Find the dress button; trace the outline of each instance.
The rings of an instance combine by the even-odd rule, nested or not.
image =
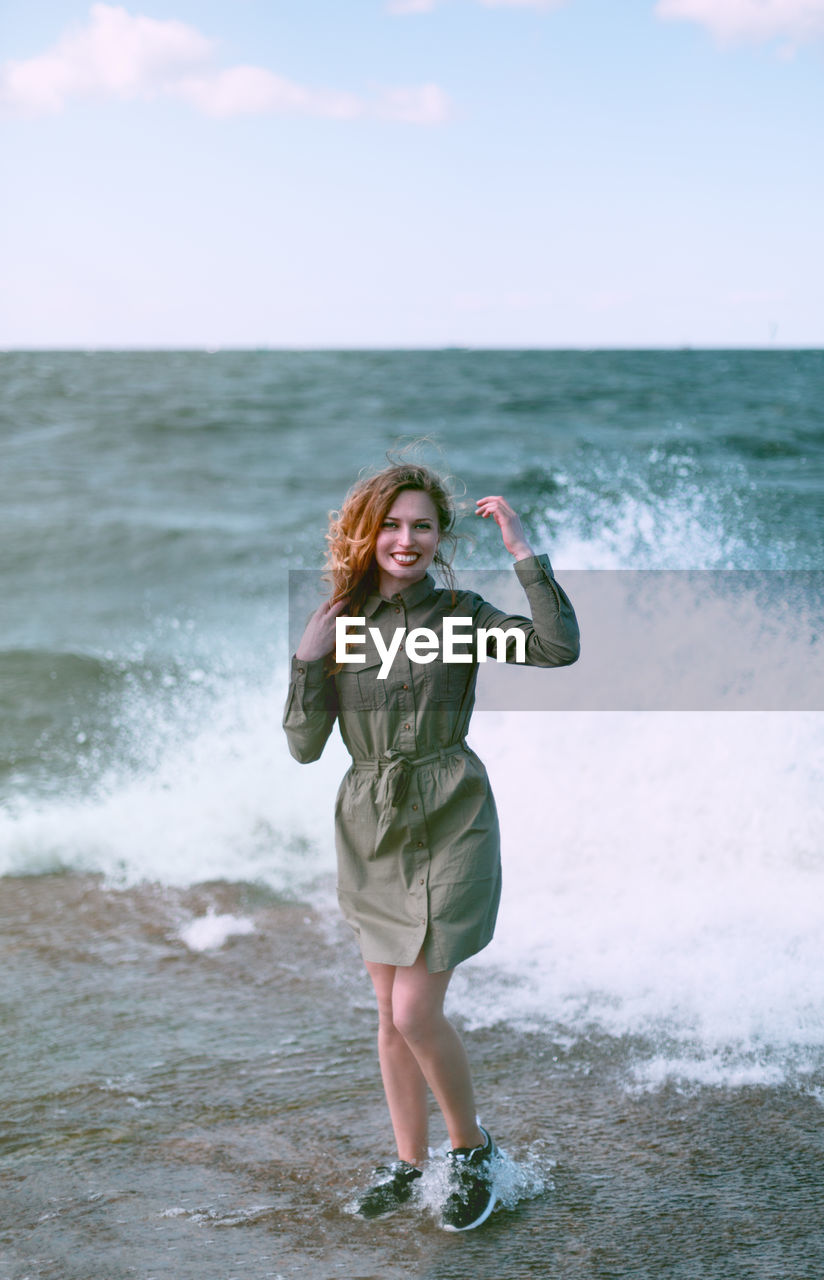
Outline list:
[[[422,887],[425,883],[425,881],[422,877],[419,882]]]
[[[409,725],[408,723],[404,725],[404,729],[407,730],[411,729],[410,728],[410,723]]]
[[[412,807],[413,811],[417,811],[418,807],[417,803],[413,803],[411,807]]]
[[[423,848],[424,846],[422,841],[418,841],[417,843],[417,847],[419,848]]]
[[[401,612],[401,608],[397,607],[395,609],[396,614]]]
[[[305,670],[305,669],[301,667],[299,668],[298,669],[298,674],[304,674]]]
[[[402,689],[408,691],[409,687],[409,685],[407,684],[403,684],[402,687]]]

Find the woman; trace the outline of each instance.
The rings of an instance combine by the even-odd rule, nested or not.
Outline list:
[[[450,1140],[450,1191],[443,1210],[443,1227],[453,1231],[478,1227],[495,1205],[492,1168],[495,1144],[477,1119],[470,1070],[462,1042],[442,1010],[454,966],[485,947],[493,936],[501,885],[498,820],[484,765],[464,742],[473,704],[478,658],[475,643],[454,647],[453,661],[442,661],[440,642],[460,618],[459,634],[477,642],[480,629],[505,628],[505,659],[515,661],[522,647],[528,665],[557,666],[575,662],[580,650],[573,606],[555,581],[547,557],[534,555],[517,514],[500,495],[478,499],[477,515],[494,518],[531,605],[532,619],[504,614],[474,593],[456,590],[443,548],[454,545],[454,509],[443,482],[423,465],[390,466],[354,486],[339,513],[332,513],[328,535],[332,593],[311,617],[294,656],[284,724],[293,757],[304,763],[319,758],[336,718],[353,762],[341,784],[336,803],[337,892],[344,916],[355,931],[377,997],[379,1061],[398,1152],[397,1162],[376,1168],[372,1185],[361,1196],[358,1209],[366,1218],[393,1211],[410,1198],[428,1152],[428,1085],[443,1114]],[[356,644],[336,661],[336,621],[343,613],[364,623],[345,623]],[[442,569],[451,589],[437,589],[428,571],[433,564]],[[481,636],[481,651],[493,653],[499,638]],[[427,627],[424,638],[416,649],[410,633]],[[408,645],[392,639],[404,627]]]

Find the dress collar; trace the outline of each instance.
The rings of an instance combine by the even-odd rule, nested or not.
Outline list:
[[[369,617],[383,604],[389,604],[393,601],[401,600],[407,609],[416,606],[429,596],[435,589],[435,584],[431,575],[427,572],[422,579],[413,583],[402,591],[394,594],[391,598],[384,597],[377,593],[370,594],[365,601],[363,608],[363,615]]]

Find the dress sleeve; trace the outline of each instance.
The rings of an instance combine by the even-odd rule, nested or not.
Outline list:
[[[580,652],[579,628],[573,607],[568,597],[555,579],[549,559],[546,555],[526,557],[516,562],[514,568],[529,600],[532,617],[506,614],[481,598],[473,616],[475,628],[516,628],[524,632],[526,639],[526,664],[545,667],[570,665],[576,661]],[[507,638],[506,643],[506,662],[516,662],[515,638]],[[489,657],[497,657],[497,645],[490,637],[485,648]]]
[[[325,659],[306,661],[292,656],[291,677],[283,719],[283,727],[286,733],[290,752],[294,758],[304,764],[320,758],[337,716],[337,698],[334,677],[327,673]]]

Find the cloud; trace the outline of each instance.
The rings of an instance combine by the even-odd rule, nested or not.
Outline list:
[[[787,293],[782,290],[746,289],[742,290],[732,290],[719,295],[718,302],[723,305],[742,306],[748,306],[778,303],[783,303],[787,301]]]
[[[377,108],[377,114],[385,119],[417,124],[436,124],[444,122],[451,115],[451,105],[448,96],[436,84],[427,84],[420,87],[385,89]]]
[[[401,15],[415,13],[429,12],[435,9],[439,0],[389,0],[386,7],[389,13]]]
[[[0,104],[9,112],[26,115],[58,114],[74,101],[149,101],[165,97],[183,101],[204,115],[216,118],[281,113],[294,113],[341,120],[370,117],[413,124],[441,124],[451,113],[447,94],[435,84],[386,88],[373,100],[352,93],[300,85],[260,66],[242,65],[223,68],[214,65],[216,44],[191,26],[175,20],[159,20],[129,13],[124,7],[99,3],[92,5],[87,23],[69,32],[44,53],[23,61],[7,61],[0,70]]]
[[[352,119],[365,113],[365,103],[355,95],[331,91],[311,90],[276,75],[267,69],[253,66],[237,66],[221,70],[208,70],[199,74],[183,76],[169,87],[169,93],[185,101],[203,114],[214,117],[279,113],[301,113],[336,119]]]
[[[88,24],[64,36],[46,53],[21,62],[10,61],[3,66],[0,92],[5,103],[27,113],[38,114],[60,112],[70,99],[101,97],[125,100],[150,96],[161,91],[185,69],[201,64],[211,56],[214,45],[193,28],[181,22],[130,15],[124,8],[95,3],[91,9]]]
[[[824,0],[658,0],[655,9],[656,16],[663,19],[692,21],[704,26],[720,41],[730,43],[743,40],[763,42],[778,38],[787,39],[793,45],[824,37]]]
[[[479,0],[483,7],[492,8],[506,7],[519,8],[529,8],[539,10],[549,10],[560,7],[567,0]]]
[[[561,6],[567,0],[474,0],[485,8],[520,8],[547,11]],[[402,15],[431,12],[437,7],[447,2],[447,0],[387,0],[386,8],[389,13],[396,15]]]

